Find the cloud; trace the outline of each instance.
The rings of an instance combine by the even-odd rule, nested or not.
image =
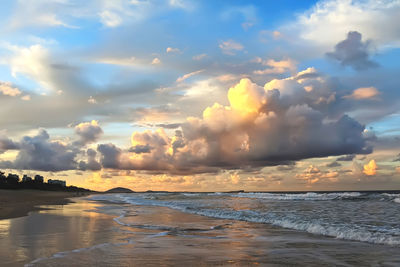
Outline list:
[[[1,82],[0,80],[0,91],[3,95],[8,96],[13,96],[13,97],[21,95],[22,92],[17,88],[12,86],[13,85],[9,82]]]
[[[48,71],[49,59],[49,52],[43,46],[39,45],[33,45],[29,47],[21,47],[13,46],[9,48],[16,54],[9,61],[11,69],[12,75],[15,77],[20,73],[25,75],[38,82],[45,87],[49,87]]]
[[[116,27],[122,24],[123,21],[121,17],[117,13],[107,10],[105,10],[100,13],[99,12],[100,19],[103,24],[108,27]]]
[[[239,175],[237,174],[239,173],[234,173],[230,175],[230,177],[232,184],[239,184],[240,180],[241,180]]]
[[[282,38],[282,33],[280,32],[275,30],[275,31],[272,32],[272,35],[275,40]]]
[[[398,47],[400,44],[400,26],[398,22],[398,15],[400,11],[400,3],[396,0],[377,1],[373,0],[327,0],[317,2],[313,7],[299,16],[297,20],[281,29],[283,31],[288,31],[294,34],[298,34],[301,38],[326,49],[337,43],[346,32],[355,31],[362,33],[366,39],[371,40],[381,49],[389,47]]]
[[[154,125],[159,128],[171,129],[175,129],[180,127],[181,125],[181,123],[162,123]]]
[[[290,163],[297,160],[318,157],[334,156],[348,154],[366,154],[372,151],[364,134],[364,126],[348,116],[344,114],[335,119],[329,113],[330,109],[326,109],[326,105],[335,105],[335,100],[328,102],[320,99],[328,99],[332,92],[326,83],[325,78],[312,69],[308,69],[288,78],[279,80],[273,80],[267,83],[262,87],[247,79],[241,79],[239,83],[229,89],[227,96],[230,104],[226,106],[216,103],[203,111],[202,117],[189,117],[181,126],[181,130],[176,132],[174,136],[170,137],[161,129],[156,131],[134,132],[131,139],[133,148],[152,147],[148,153],[136,153],[113,148],[114,154],[113,166],[121,169],[144,170],[154,172],[167,172],[173,174],[185,174],[211,172],[217,172],[223,169],[256,168]],[[305,90],[306,86],[312,86],[313,90]]]
[[[183,0],[169,0],[169,2],[168,2],[171,7],[183,9],[190,10],[194,8],[193,4],[195,3],[189,1]]]
[[[83,161],[80,161],[78,167],[78,169],[84,171],[89,170],[94,171],[101,170],[102,166],[101,165],[96,159],[97,152],[96,151],[92,149],[88,149],[86,152],[87,158],[87,162]]]
[[[254,62],[259,63],[260,63],[265,66],[266,66],[270,67],[262,70],[258,70],[254,71],[254,74],[260,75],[275,74],[281,74],[287,72],[295,72],[297,68],[296,69],[297,62],[291,59],[282,60],[280,61],[276,61],[272,59],[266,60],[262,60],[260,57],[256,58]]]
[[[11,17],[10,22],[8,26],[12,29],[27,27],[64,27],[72,29],[76,29],[77,27],[67,22],[71,21],[82,22],[82,20],[87,20],[101,23],[104,27],[111,28],[116,28],[120,26],[127,25],[140,22],[167,10],[175,8],[181,8],[185,10],[190,10],[193,6],[183,1],[140,1],[136,0],[128,1],[115,1],[105,0],[101,1],[93,0],[89,0],[78,4],[73,1],[60,1],[43,0],[39,1],[16,1],[15,11]]]
[[[71,146],[60,141],[54,141],[50,140],[50,137],[45,129],[40,129],[38,134],[32,137],[28,136],[24,136],[14,147],[14,149],[20,150],[16,158],[13,162],[0,162],[0,166],[6,168],[24,170],[53,171],[55,172],[76,169],[77,165],[75,158],[79,151]]]
[[[203,53],[203,54],[196,55],[192,57],[192,59],[198,61],[203,59],[207,57],[207,54]]]
[[[204,71],[205,70],[199,70],[197,71],[193,71],[195,72],[188,73],[182,76],[177,78],[176,82],[178,83],[182,82],[191,77],[200,73]]]
[[[103,133],[103,129],[99,126],[98,121],[92,120],[91,122],[87,122],[81,123],[75,126],[75,132],[80,138],[80,143],[84,145],[90,143],[96,142],[100,137]]]
[[[98,145],[97,149],[101,154],[101,163],[104,168],[113,168],[117,169],[121,167],[119,162],[121,153],[122,153],[121,149],[117,148],[114,144],[102,144]]]
[[[8,150],[18,149],[19,145],[10,139],[5,136],[0,136],[0,154],[1,154]]]
[[[161,123],[167,120],[172,116],[178,114],[178,111],[176,109],[172,108],[168,105],[163,105],[163,106],[144,108],[137,108],[133,110],[131,114],[137,125],[138,124],[153,124],[157,122]]]
[[[139,144],[135,146],[134,146],[129,149],[129,152],[132,152],[137,154],[146,153],[150,153],[150,152],[152,148],[149,144],[143,145],[139,145]]]
[[[374,67],[378,66],[377,64],[369,59],[368,50],[369,42],[362,42],[362,37],[360,33],[355,31],[351,31],[353,32],[349,32],[346,39],[340,42],[335,46],[335,50],[326,54],[327,56],[340,62],[344,66],[350,66],[357,70],[363,70]]]
[[[155,57],[152,61],[151,63],[152,65],[156,65],[161,64],[161,60],[159,58]]]
[[[167,47],[166,52],[169,53],[178,53],[181,51],[177,48],[169,47]]]
[[[87,85],[81,80],[78,68],[59,61],[56,56],[47,48],[39,44],[29,46],[25,47],[21,46],[9,45],[6,48],[12,53],[6,60],[10,67],[12,76],[16,78],[21,74],[37,83],[41,86],[41,91],[45,93],[52,92],[54,93],[59,92],[63,92],[77,89],[74,87],[78,84],[82,87]]]
[[[97,104],[97,100],[91,96],[90,96],[88,100],[88,103],[91,104]]]
[[[219,47],[222,51],[224,54],[231,55],[235,55],[237,51],[240,51],[244,49],[243,45],[239,43],[232,40],[226,40],[228,41],[224,41],[220,42]]]
[[[370,160],[367,164],[363,166],[363,173],[366,175],[371,176],[376,175],[376,172],[378,167],[374,159],[372,160]]]
[[[76,29],[77,27],[69,24],[62,20],[56,13],[62,11],[63,1],[32,1],[28,2],[24,1],[17,1],[17,5],[15,14],[11,17],[10,22],[8,26],[12,29],[16,29],[26,27],[63,27],[67,28]]]
[[[336,182],[339,175],[339,173],[335,171],[322,171],[318,168],[312,165],[311,165],[301,173],[300,174],[296,174],[296,179],[302,180],[308,183],[309,184],[313,184],[321,181],[322,180],[328,180],[332,182]]]
[[[336,167],[340,167],[341,165],[339,162],[335,161],[332,162],[327,164],[326,163],[326,167],[330,167],[331,168]]]
[[[31,96],[30,95],[26,95],[20,98],[24,101],[30,101],[31,100]]]
[[[352,161],[355,157],[355,155],[353,154],[348,155],[342,156],[337,158],[337,161]]]
[[[364,88],[359,88],[353,91],[354,92],[350,95],[344,96],[344,98],[351,98],[357,100],[373,99],[377,99],[380,93],[379,90],[374,87],[362,87]]]
[[[109,57],[107,58],[100,58],[96,60],[96,62],[106,64],[122,66],[135,66],[141,64],[143,64],[143,62],[141,62],[137,59],[135,57],[119,58],[115,58]]]

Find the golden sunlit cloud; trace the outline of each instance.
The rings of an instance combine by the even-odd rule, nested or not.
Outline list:
[[[228,94],[228,98],[231,106],[233,110],[237,110],[241,114],[246,115],[252,113],[257,113],[262,104],[261,102],[262,98],[263,91],[260,87],[253,83],[248,79],[241,79],[239,83],[235,86],[229,89]]]
[[[1,82],[0,80],[0,93],[7,96],[18,96],[22,93],[21,92],[18,88],[11,86],[13,85],[9,82]]]
[[[297,62],[289,58],[289,59],[282,60],[280,61],[276,61],[272,59],[267,60],[263,60],[260,58],[256,58],[255,62],[270,67],[263,70],[258,70],[254,71],[254,74],[262,75],[273,74],[281,74],[286,72],[290,72],[292,73],[296,71],[296,68]]]
[[[306,181],[309,184],[313,184],[321,181],[322,180],[326,180],[332,182],[337,182],[338,180],[339,173],[335,171],[322,171],[318,168],[315,166],[311,165],[301,173],[297,174],[296,177],[297,179]]]
[[[377,175],[376,174],[376,172],[378,167],[374,159],[372,160],[370,160],[368,164],[364,165],[363,169],[363,173],[369,176]]]
[[[367,87],[363,88],[359,88],[355,90],[354,90],[352,94],[347,96],[344,96],[344,98],[352,98],[357,100],[368,99],[376,99],[380,93],[375,87]]]

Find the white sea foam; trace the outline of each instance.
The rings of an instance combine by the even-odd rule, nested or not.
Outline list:
[[[246,213],[234,211],[208,210],[199,210],[191,212],[197,214],[216,218],[238,220],[261,223],[266,223],[285,228],[309,232],[309,233],[323,235],[342,239],[366,242],[379,244],[400,245],[400,236],[396,237],[382,234],[383,233],[373,233],[352,228],[352,225],[334,226],[325,226],[316,222],[281,218],[265,217],[254,212],[248,211]]]
[[[331,193],[321,193],[309,192],[307,193],[295,193],[292,194],[288,193],[284,194],[274,193],[240,193],[237,195],[238,197],[253,198],[265,199],[276,200],[310,200],[314,201],[321,200],[347,199],[355,198],[361,196],[361,193],[357,192],[353,192]]]

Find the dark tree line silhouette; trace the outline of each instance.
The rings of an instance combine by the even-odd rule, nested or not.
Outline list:
[[[57,191],[80,192],[91,192],[91,190],[74,186],[65,186],[61,184],[53,183],[44,183],[44,177],[40,175],[36,175],[32,178],[26,175],[23,176],[22,179],[16,174],[9,173],[8,175],[1,171],[0,172],[0,189],[10,189],[14,190],[23,189],[30,189],[50,191]]]

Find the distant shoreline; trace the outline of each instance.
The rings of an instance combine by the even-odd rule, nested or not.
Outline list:
[[[89,195],[81,192],[50,191],[32,190],[6,190],[0,189],[0,220],[7,219],[15,218],[27,216],[30,211],[44,210],[38,206],[47,205],[65,205],[73,202],[70,198],[87,195]]]

